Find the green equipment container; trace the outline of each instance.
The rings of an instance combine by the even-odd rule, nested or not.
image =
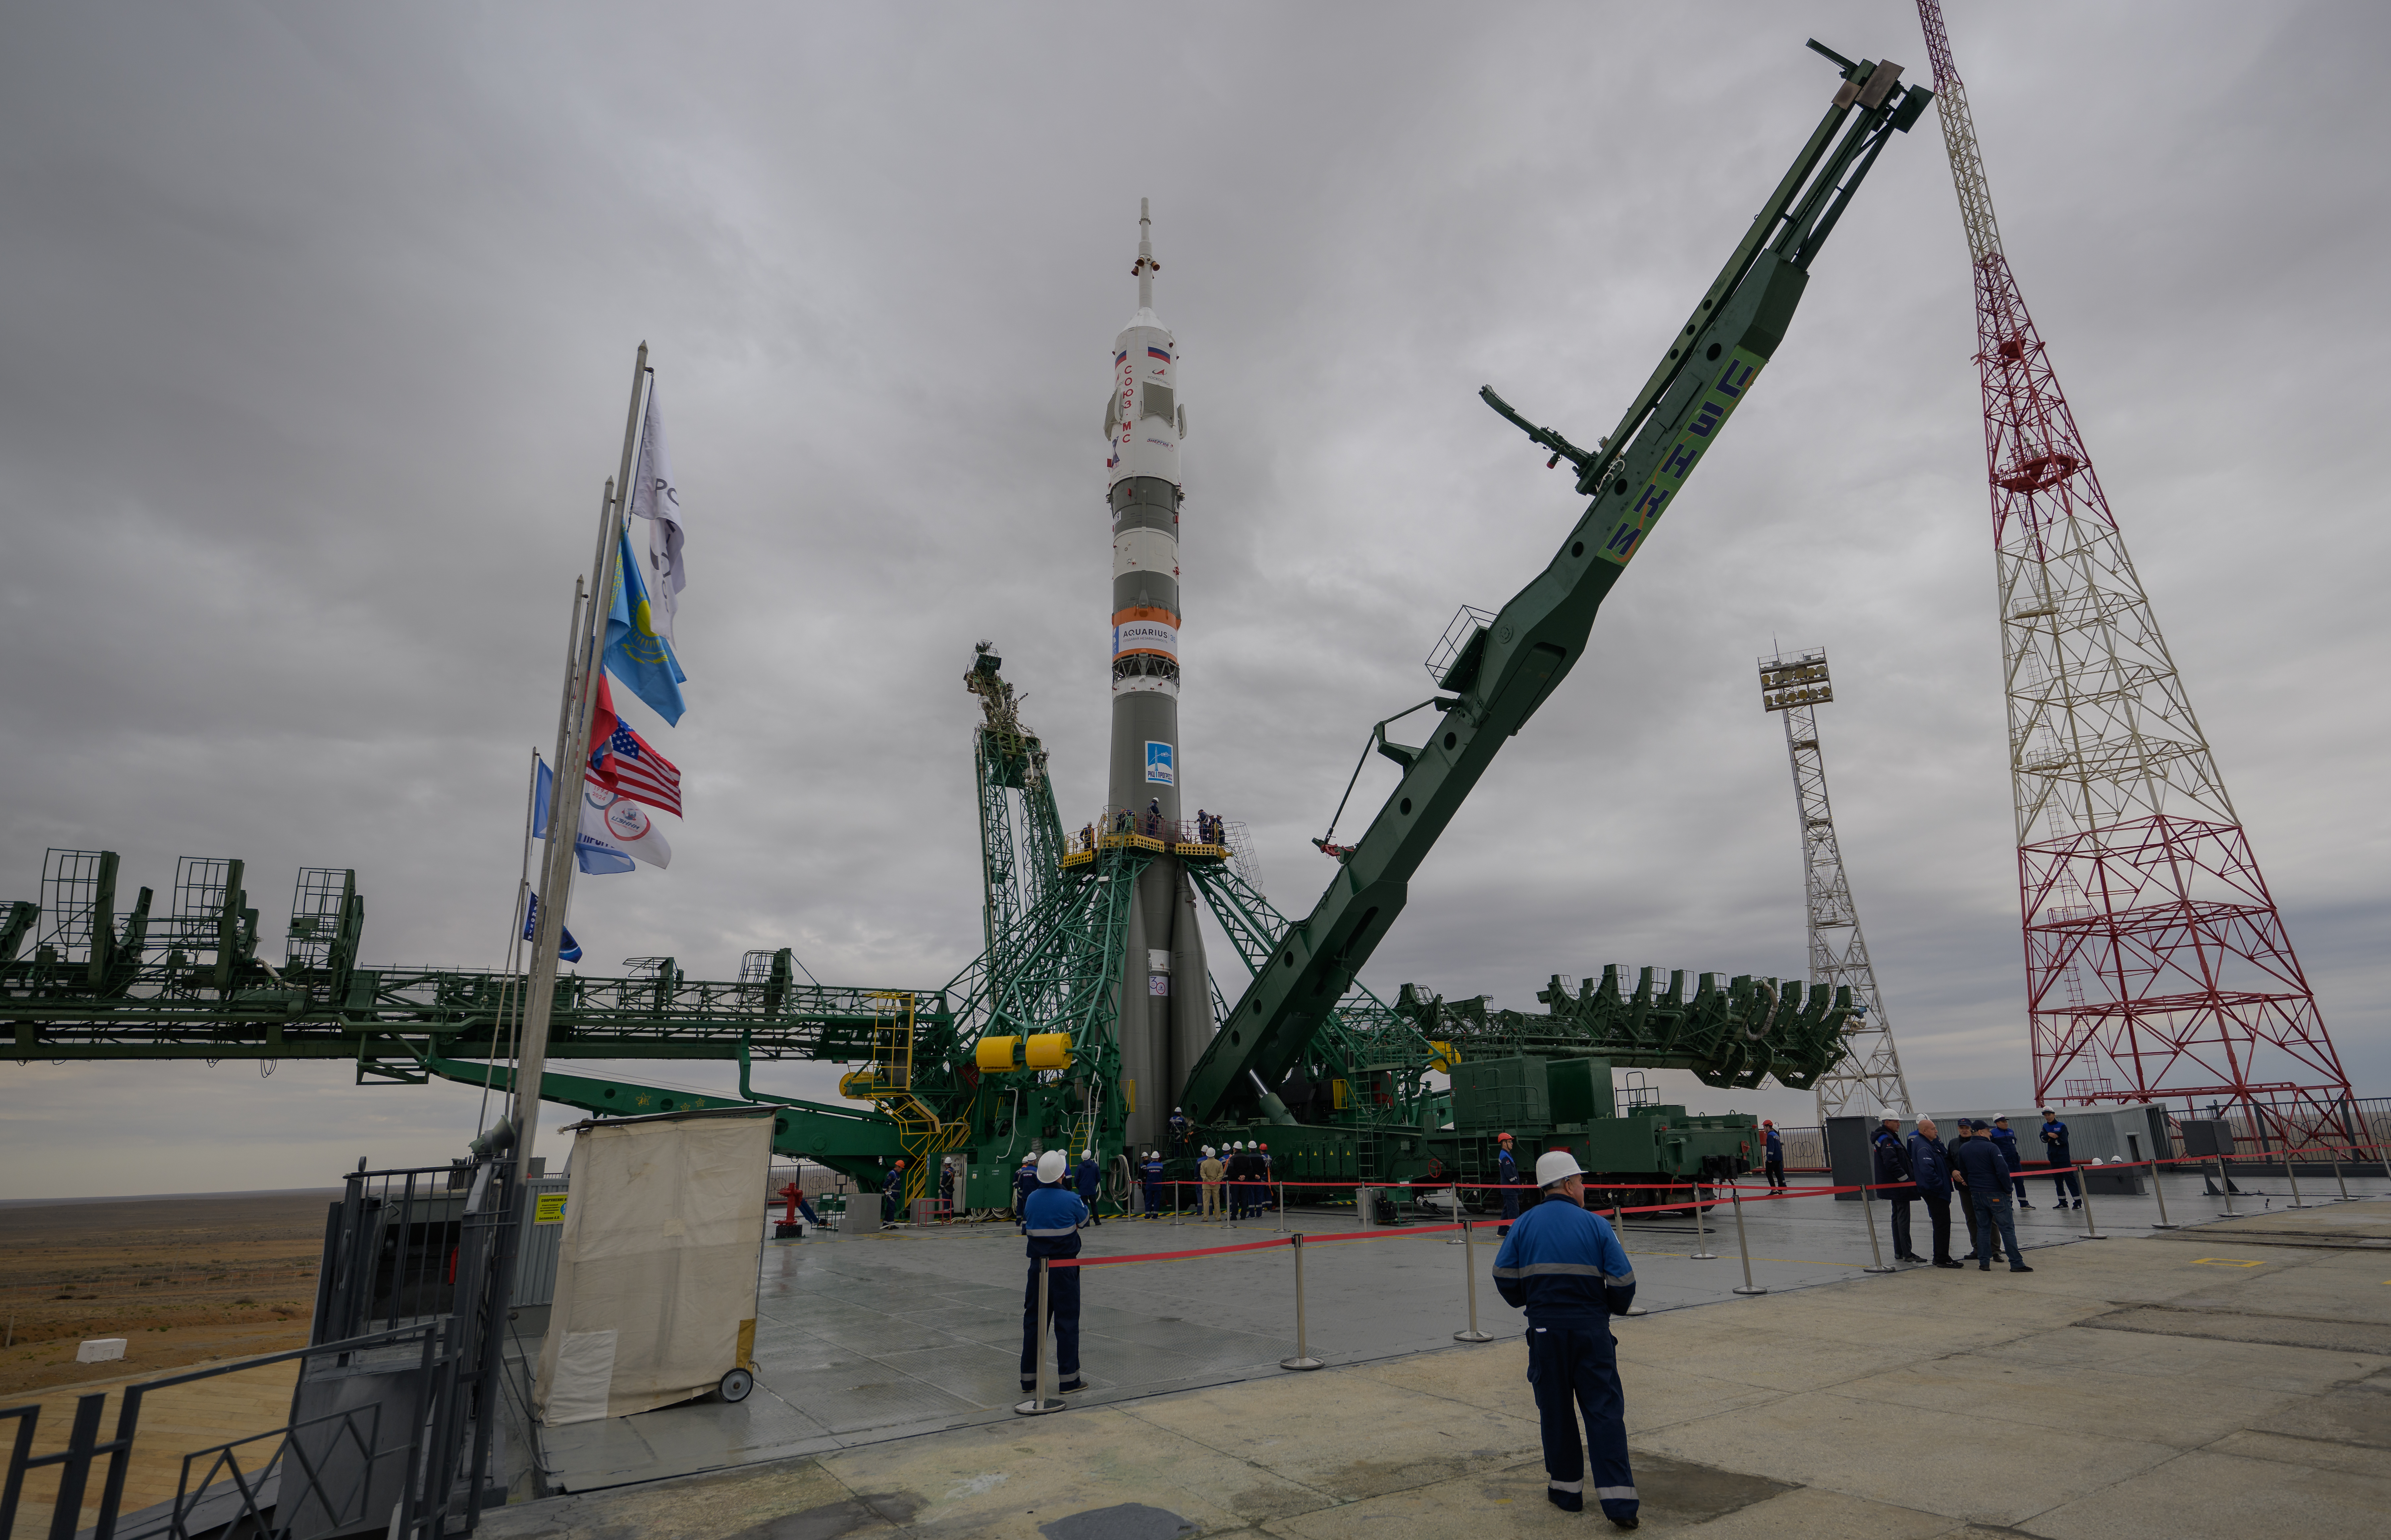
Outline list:
[[[1454,1067],[1451,1076],[1454,1125],[1462,1130],[1516,1131],[1548,1127],[1553,1120],[1545,1059],[1524,1056],[1467,1062]],[[1608,1063],[1604,1063],[1604,1078],[1608,1080]]]

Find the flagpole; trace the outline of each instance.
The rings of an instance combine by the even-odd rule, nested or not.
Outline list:
[[[501,984],[494,1031],[503,1030],[509,1046],[514,1034],[508,1012],[510,995],[520,1004],[519,977],[525,929],[525,900],[530,889],[530,855],[540,760],[536,747],[532,747],[517,893],[513,900],[504,963],[505,981]],[[477,1119],[477,1140],[485,1130],[487,1106],[497,1060],[504,1055],[506,1049],[494,1042],[494,1051],[485,1068],[485,1092]]]
[[[607,484],[601,502],[599,540],[586,607],[587,619],[567,673],[565,731],[554,771],[541,885],[544,897],[536,931],[514,1079],[517,1170],[527,1177],[537,1133],[538,1111],[556,986],[558,957],[569,905],[594,703],[626,514],[628,483],[647,379],[647,343],[638,347],[618,475]]]

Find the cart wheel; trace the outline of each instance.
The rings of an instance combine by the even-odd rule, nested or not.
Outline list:
[[[734,1367],[723,1376],[717,1387],[718,1399],[727,1403],[742,1403],[751,1393],[754,1384],[753,1375],[745,1368]]]

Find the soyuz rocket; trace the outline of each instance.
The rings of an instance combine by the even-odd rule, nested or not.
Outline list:
[[[1139,1148],[1162,1148],[1176,1096],[1214,1032],[1205,955],[1191,882],[1168,846],[1197,837],[1183,821],[1179,697],[1181,446],[1186,416],[1178,396],[1178,344],[1153,309],[1154,260],[1147,202],[1142,199],[1136,276],[1139,309],[1114,342],[1114,385],[1105,414],[1107,502],[1113,535],[1111,692],[1113,705],[1107,821],[1130,814],[1141,834],[1155,815],[1163,822],[1165,851],[1147,865],[1131,899],[1118,1022],[1128,1137]]]

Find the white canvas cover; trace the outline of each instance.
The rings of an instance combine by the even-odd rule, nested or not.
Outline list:
[[[770,1161],[770,1108],[585,1123],[573,1156],[550,1317],[535,1383],[535,1404],[547,1426],[635,1414],[705,1393],[733,1366],[750,1368],[764,1220],[756,1197]]]

